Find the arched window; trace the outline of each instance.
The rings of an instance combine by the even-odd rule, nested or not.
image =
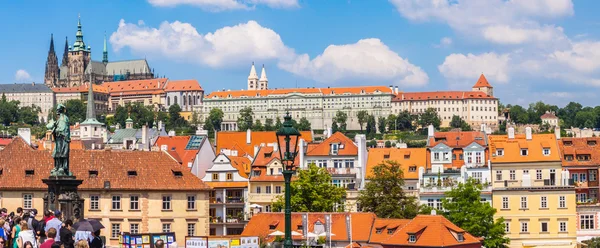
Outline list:
[[[167,98],[167,106],[170,106],[171,105],[170,101],[171,103],[170,99],[172,98],[168,97]]]
[[[183,98],[183,106],[187,105],[186,104],[186,97],[185,96],[181,97]]]
[[[188,104],[191,105],[192,105],[192,96],[190,95],[188,95]]]
[[[177,96],[174,96],[174,100],[173,104],[179,104]]]

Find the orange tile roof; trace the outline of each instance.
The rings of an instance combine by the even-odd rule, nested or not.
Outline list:
[[[109,89],[108,90],[111,94],[119,93],[134,92],[141,93],[143,92],[147,94],[159,90],[158,92],[162,92],[164,87],[168,80],[167,78],[154,78],[156,79],[134,80],[127,81],[107,82],[101,84]]]
[[[166,92],[177,91],[203,91],[203,90],[197,80],[193,79],[191,80],[185,80],[169,81],[165,87],[164,89]]]
[[[428,147],[431,148],[441,143],[443,143],[452,148],[463,148],[475,142],[484,147],[486,147],[485,133],[477,131],[450,131],[448,132],[435,132],[433,137],[429,138]]]
[[[170,154],[183,165],[187,167],[189,162],[193,163],[199,150],[187,150],[185,149],[191,137],[192,136],[160,136],[156,141],[154,145],[160,149],[162,145],[166,145],[169,153]],[[175,151],[176,155],[171,154]]]
[[[89,87],[87,83],[82,85],[73,87],[58,87],[52,88],[53,92],[56,93],[85,93],[89,91]],[[108,93],[108,88],[103,85],[98,85],[94,84],[92,87],[93,92],[96,93]]]
[[[344,213],[336,212],[334,213],[308,213],[307,222],[308,222],[307,228],[309,232],[314,232],[314,226],[317,219],[324,223],[327,215],[331,215],[331,231],[334,235],[330,237],[332,241],[349,241],[348,232],[349,234],[348,226],[351,225],[352,237],[352,241],[363,242],[369,241],[369,229],[376,217],[374,213]],[[284,213],[260,213],[252,217],[243,232],[242,236],[256,236],[270,240],[275,238],[267,235],[276,231],[284,232]],[[292,231],[298,231],[298,225],[302,225],[302,219],[307,213],[295,213],[292,213]],[[293,239],[307,239],[303,236],[294,236]],[[351,223],[348,223],[346,217],[351,214]],[[269,228],[272,223],[276,225],[274,229]]]
[[[79,186],[79,190],[104,190],[104,182],[109,180],[111,190],[158,191],[189,191],[208,190],[212,189],[185,168],[174,161],[165,152],[133,151],[89,150],[70,150],[70,168],[74,175],[84,182]],[[0,168],[3,172],[0,176],[0,190],[47,190],[47,186],[40,180],[48,177],[53,166],[53,159],[49,150],[35,150],[28,145],[20,138],[16,138],[0,152]],[[34,170],[34,174],[30,176],[25,176],[25,170]],[[128,171],[137,171],[137,176],[128,176]],[[97,171],[97,176],[90,177],[89,171]],[[176,176],[174,172],[181,172],[181,176]]]
[[[370,243],[377,243],[382,245],[399,246],[436,247],[462,247],[460,246],[470,247],[474,244],[481,245],[481,240],[466,232],[442,216],[440,215],[418,215],[407,223],[398,222],[399,227],[395,231],[389,238],[379,242],[370,241]],[[464,241],[459,242],[452,232],[463,233]],[[409,234],[415,234],[416,238],[416,242],[409,242]],[[371,231],[371,236],[377,231],[375,227]],[[387,234],[387,229],[382,232]],[[403,223],[403,227],[400,227]]]
[[[497,99],[492,96],[490,96],[485,93],[477,91],[435,91],[431,92],[407,92],[399,93],[391,100],[394,102],[413,100],[423,100],[421,101],[430,100],[451,100],[474,99]]]
[[[213,188],[244,188],[248,187],[248,182],[206,182],[207,185]]]
[[[368,243],[382,243],[386,241],[392,237],[392,235],[388,234],[388,228],[397,228],[396,230],[402,229],[407,224],[411,221],[408,219],[389,219],[377,218],[374,222],[371,229],[371,236]],[[381,230],[381,233],[378,233],[378,230]]]
[[[571,138],[567,137],[565,138],[561,138],[558,143],[561,153],[562,165],[566,167],[590,167],[597,168],[600,164],[600,137],[580,138]],[[591,156],[590,161],[579,161],[577,158],[578,153],[579,155],[586,154]],[[573,159],[570,161],[565,160],[565,155],[572,155]],[[570,141],[571,145],[565,145],[565,143],[569,143]],[[595,145],[592,144],[595,142]]]
[[[330,156],[331,148],[331,144],[336,143],[342,144],[345,146],[338,149],[338,156],[354,156],[358,155],[358,147],[354,144],[352,140],[340,132],[336,132],[328,138],[311,149],[307,149],[306,156]]]
[[[72,140],[69,144],[70,149],[73,150],[84,150],[85,148],[85,146],[82,140]],[[38,140],[37,142],[31,142],[34,143],[37,145],[37,150],[46,150],[44,147],[44,141],[42,140]],[[54,148],[54,143],[52,143],[50,148],[47,150],[53,150]]]
[[[489,83],[485,77],[484,74],[481,74],[478,80],[473,87],[474,88],[484,87],[493,88]]]
[[[373,168],[387,160],[397,161],[400,164],[404,174],[404,179],[418,179],[418,168],[426,166],[427,148],[371,148],[368,152],[368,156],[366,172],[367,179],[368,178],[373,176]],[[409,170],[412,166],[416,167],[414,171]]]
[[[542,119],[558,119],[558,117],[553,113],[547,112],[540,117]]]
[[[297,88],[279,89],[257,90],[222,91],[213,92],[205,96],[206,99],[221,98],[259,97],[263,97],[271,95],[281,95],[297,93],[300,94],[308,94],[331,95],[340,95],[348,93],[351,94],[360,94],[363,92],[366,94],[372,94],[378,92],[392,94],[392,90],[388,87],[382,86],[362,86],[358,87],[318,88]]]
[[[532,140],[526,140],[526,136],[523,134],[516,134],[514,139],[508,139],[508,135],[488,135],[489,142],[490,154],[496,154],[496,149],[501,147],[504,149],[503,156],[491,156],[491,163],[507,163],[530,162],[539,162],[560,161],[560,152],[559,152],[556,138],[554,134],[532,134]],[[543,155],[543,146],[549,146],[550,150],[550,155],[547,156]],[[521,154],[521,148],[528,148],[528,156],[522,156]]]
[[[248,178],[248,173],[250,172],[251,166],[251,162],[248,158],[244,157],[227,156],[231,160],[231,164],[234,168],[238,170],[239,175],[244,178]]]
[[[246,154],[254,157],[254,146],[259,146],[264,143],[265,145],[271,143],[276,143],[277,139],[274,131],[251,131],[251,143],[249,144],[246,143],[246,131],[241,132],[217,132],[216,140],[217,152],[218,153],[223,149],[229,149],[238,151],[238,156],[242,156]],[[309,131],[301,131],[301,138],[308,142],[312,142],[312,133]]]

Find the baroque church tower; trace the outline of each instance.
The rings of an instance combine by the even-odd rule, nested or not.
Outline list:
[[[76,40],[72,48],[70,49],[68,59],[68,66],[69,70],[68,72],[69,84],[67,87],[79,86],[83,84],[85,80],[85,70],[90,62],[91,60],[91,49],[88,45],[87,48],[83,40],[82,25],[79,17],[76,36]]]
[[[50,87],[54,87],[57,83],[59,78],[59,75],[60,71],[59,70],[57,57],[55,52],[53,39],[53,35],[51,34],[50,48],[49,48],[46,65],[45,70],[45,74],[44,81],[46,85]]]

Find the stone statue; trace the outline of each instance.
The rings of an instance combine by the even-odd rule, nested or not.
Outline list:
[[[72,174],[69,170],[69,157],[70,147],[69,145],[71,141],[69,119],[66,114],[66,109],[64,105],[58,104],[56,109],[57,113],[57,120],[55,121],[53,120],[48,123],[46,127],[51,131],[54,139],[54,149],[52,155],[54,159],[54,169],[51,170],[51,176],[72,176]]]

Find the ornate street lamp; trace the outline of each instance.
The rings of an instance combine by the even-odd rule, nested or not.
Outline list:
[[[297,155],[298,143],[298,139],[301,135],[299,131],[294,128],[291,116],[290,117],[289,111],[284,118],[284,122],[283,125],[276,133],[280,157],[283,169],[283,173],[285,182],[285,233],[284,248],[293,248],[293,243],[291,235],[291,200],[290,186],[291,178],[294,173],[294,163]]]

